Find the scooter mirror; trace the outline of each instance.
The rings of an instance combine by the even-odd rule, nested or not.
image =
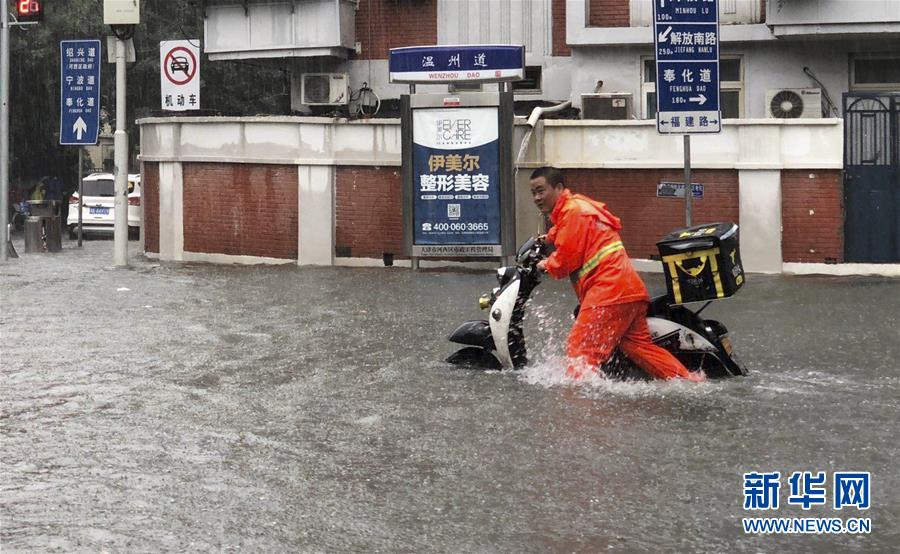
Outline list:
[[[523,257],[533,248],[536,243],[538,239],[535,237],[531,237],[523,243],[518,250],[516,257],[517,261],[523,261]]]

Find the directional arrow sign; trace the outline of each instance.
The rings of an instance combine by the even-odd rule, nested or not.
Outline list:
[[[668,38],[668,37],[672,30],[672,26],[668,26],[662,33],[659,33],[658,38],[658,43],[665,43]]]
[[[697,97],[693,97],[689,98],[690,103],[691,102],[696,102],[701,106],[706,103],[707,99],[705,95],[701,93]]]
[[[719,71],[719,45],[718,0],[654,0],[654,37],[656,57],[657,128],[660,133],[696,134],[720,132]]]
[[[73,130],[76,134],[76,138],[79,142],[81,140],[83,135],[88,127],[84,120],[80,117],[78,117],[73,126]]]
[[[68,40],[60,42],[61,92],[60,145],[96,145],[99,128],[100,96],[100,63],[101,49],[99,40]]]

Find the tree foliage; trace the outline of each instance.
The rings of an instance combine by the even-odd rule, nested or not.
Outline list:
[[[101,113],[109,116],[109,126],[115,126],[115,64],[106,63],[106,37],[112,34],[108,26],[103,25],[103,0],[46,1],[44,21],[40,24],[11,28],[10,40],[10,146],[12,183],[29,183],[45,175],[72,176],[65,181],[74,181],[77,170],[77,147],[59,145],[60,90],[60,61],[59,42],[63,40],[100,39],[104,51],[101,69]],[[134,123],[136,118],[165,115],[245,115],[290,113],[290,87],[287,60],[210,61],[205,54],[201,54],[201,112],[162,112],[160,95],[159,42],[164,40],[203,39],[203,1],[141,0],[141,24],[136,27],[134,38],[136,62],[127,65],[127,117],[131,152],[138,152],[139,130]]]

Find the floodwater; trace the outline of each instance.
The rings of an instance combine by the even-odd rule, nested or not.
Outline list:
[[[561,355],[574,300],[565,283],[546,282],[536,291],[526,325],[532,362],[522,373],[457,371],[441,360],[453,350],[445,337],[459,320],[480,318],[475,299],[493,286],[493,275],[485,271],[221,266],[157,263],[135,256],[129,269],[112,269],[112,241],[88,241],[80,252],[69,241],[61,254],[24,256],[0,267],[2,374],[0,532],[3,552],[105,551],[328,552],[770,552],[895,551],[900,543],[900,472],[897,468],[900,387],[900,279],[752,276],[737,297],[715,303],[706,311],[730,326],[737,351],[753,372],[749,377],[709,383],[565,383]],[[842,470],[871,471],[871,509],[814,506],[807,513],[786,504],[789,472]],[[869,535],[748,536],[742,532],[742,516],[868,517],[873,525]],[[763,514],[743,510],[743,472],[776,470],[783,473],[780,510]],[[663,290],[660,275],[645,275],[652,292]]]

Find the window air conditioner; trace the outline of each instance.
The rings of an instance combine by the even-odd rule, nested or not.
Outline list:
[[[766,109],[767,117],[783,119],[812,118],[822,118],[822,101],[821,88],[802,88],[800,89],[773,89],[768,91],[766,97]]]
[[[348,101],[348,75],[344,73],[304,73],[301,78],[301,103],[307,105],[346,105]]]
[[[624,120],[632,118],[632,93],[586,93],[581,95],[582,104],[581,119]]]

